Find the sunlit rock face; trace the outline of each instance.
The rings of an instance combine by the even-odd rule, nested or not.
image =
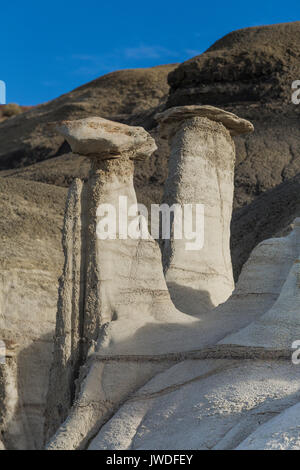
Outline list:
[[[64,188],[13,178],[0,178],[0,203],[1,207],[0,236],[0,340],[5,343],[8,356],[5,364],[0,364],[0,438],[7,449],[41,449],[44,443],[43,438],[44,418],[50,370],[52,359],[53,337],[55,331],[58,281],[63,265],[63,254],[61,248],[61,230],[66,192]]]
[[[191,241],[189,235],[178,238],[176,231],[176,217],[171,220],[171,238],[163,241],[163,261],[166,278],[172,299],[177,307],[184,312],[195,314],[210,310],[228,299],[234,288],[230,250],[230,226],[233,200],[235,151],[234,144],[231,136],[254,131],[251,123],[232,114],[211,106],[183,106],[169,109],[157,116],[161,137],[168,139],[170,147],[169,168],[168,178],[165,185],[163,201],[171,207],[178,204],[183,212],[189,204],[192,212],[185,216],[183,222],[183,232],[189,224],[191,232],[202,233],[202,239]],[[201,210],[203,218],[199,220]]]
[[[300,322],[298,313],[300,304],[299,267],[299,219],[295,219],[294,229],[289,236],[265,241],[254,251],[244,268],[239,282],[232,297],[210,315],[219,314],[214,319],[215,328],[221,323],[231,323],[232,332],[210,349],[210,358],[213,353],[215,358],[195,360],[195,350],[191,354],[194,360],[185,360],[157,375],[129,399],[101,429],[90,444],[89,449],[168,449],[235,450],[300,450],[299,436],[300,368],[294,361],[300,356],[292,348],[292,344],[299,340]],[[251,306],[255,309],[257,317],[247,326],[241,329],[241,316],[251,316]],[[234,315],[235,325],[231,322]]]
[[[83,448],[95,430],[108,418],[127,395],[169,365],[168,357],[152,362],[152,356],[156,354],[165,355],[192,349],[197,345],[201,327],[198,320],[177,310],[171,301],[163,273],[159,246],[149,234],[145,237],[121,237],[117,230],[116,239],[102,239],[97,236],[98,210],[103,204],[109,204],[119,211],[119,197],[126,198],[128,206],[136,206],[137,202],[133,182],[133,158],[145,157],[155,150],[155,143],[144,130],[97,119],[92,123],[93,129],[91,134],[89,120],[68,123],[64,122],[60,128],[78,151],[81,142],[89,141],[84,150],[92,161],[90,176],[86,183],[76,180],[70,189],[65,213],[64,238],[65,266],[60,286],[53,366],[51,373],[45,429],[50,448]],[[130,359],[130,355],[141,356],[141,360]],[[143,355],[149,358],[145,366],[142,360]],[[127,356],[126,367],[120,359]],[[113,359],[103,363],[106,357]],[[111,150],[114,145],[113,156]]]
[[[65,266],[60,288],[54,359],[51,375],[46,418],[47,449],[223,449],[250,448],[255,440],[259,448],[298,448],[293,425],[288,419],[300,399],[299,373],[291,362],[291,348],[288,343],[297,337],[298,275],[299,245],[298,220],[294,221],[293,231],[286,237],[264,241],[254,251],[244,268],[233,294],[226,302],[209,312],[204,309],[195,317],[178,311],[171,302],[164,278],[158,245],[150,236],[145,239],[102,240],[97,237],[97,209],[100,204],[109,202],[117,207],[120,195],[126,194],[130,203],[137,203],[132,180],[133,169],[131,159],[126,154],[104,159],[93,155],[90,176],[87,183],[76,181],[70,189],[66,211],[64,232]],[[201,117],[188,119],[187,127],[208,126],[209,131],[219,125],[227,142],[231,142],[230,132],[220,123]],[[282,429],[286,440],[278,436],[275,429]],[[277,414],[283,417],[281,421],[273,417]],[[274,419],[275,436],[271,428]]]

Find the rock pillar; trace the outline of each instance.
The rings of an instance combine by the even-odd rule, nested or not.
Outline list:
[[[230,251],[230,226],[234,186],[235,147],[232,136],[252,131],[253,127],[251,123],[230,113],[211,106],[183,106],[169,109],[157,115],[162,138],[168,139],[170,147],[169,172],[165,187],[163,202],[169,205],[178,204],[182,209],[183,217],[187,218],[184,205],[192,205],[192,216],[193,230],[197,229],[200,241],[203,234],[203,245],[199,244],[191,249],[184,229],[182,239],[175,239],[174,228],[171,221],[171,239],[163,241],[163,259],[165,275],[172,299],[178,309],[184,312],[196,314],[213,308],[226,300],[231,294],[234,287]],[[201,210],[199,205],[203,205],[202,209],[204,213],[202,223],[200,218]],[[198,216],[198,229],[196,225],[197,204],[199,209]]]

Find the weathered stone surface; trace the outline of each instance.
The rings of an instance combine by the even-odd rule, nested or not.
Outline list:
[[[219,122],[223,124],[229,131],[231,136],[235,136],[248,133],[253,132],[254,128],[250,121],[240,118],[232,113],[216,107],[208,105],[204,106],[196,105],[192,105],[188,106],[179,106],[170,108],[162,113],[158,113],[155,117],[160,125],[162,134],[164,134],[164,128],[168,127],[169,129],[167,133],[176,134],[176,125],[193,117],[204,117],[212,121]]]
[[[263,241],[254,251],[244,267],[237,286],[232,297],[208,316],[218,331],[223,327],[239,331],[220,342],[221,349],[215,349],[215,359],[196,361],[185,360],[157,375],[129,399],[101,429],[89,446],[90,450],[117,449],[241,449],[245,450],[300,449],[298,422],[300,394],[299,381],[300,368],[291,363],[291,342],[299,337],[298,316],[299,306],[298,266],[299,246],[298,221],[295,221],[295,227],[292,233],[286,237]],[[244,329],[240,329],[242,322],[250,319],[254,312],[259,318]],[[203,317],[203,330],[207,328],[207,319]],[[204,332],[198,343],[203,345]],[[205,341],[211,335],[208,328]]]
[[[300,449],[298,422],[300,394],[299,381],[300,369],[291,362],[291,342],[299,337],[298,316],[295,312],[299,312],[298,273],[298,266],[299,246],[298,221],[295,221],[295,230],[286,237],[264,241],[254,251],[243,269],[241,277],[232,297],[210,314],[202,319],[203,331],[199,338],[199,346],[209,339],[215,344],[207,324],[212,317],[216,332],[226,328],[239,331],[220,342],[221,349],[211,348],[210,355],[215,351],[215,359],[195,361],[197,352],[193,351],[193,361],[185,360],[157,375],[129,399],[101,429],[89,446],[90,450],[117,449],[245,449]],[[245,328],[240,330],[242,323],[252,318],[254,311],[258,319]]]
[[[174,232],[174,218],[172,223],[170,240],[164,240],[162,249],[164,269],[172,299],[177,307],[184,312],[196,314],[210,309],[227,300],[232,292],[234,285],[229,244],[234,182],[235,148],[229,132],[249,132],[254,128],[250,123],[214,107],[189,106],[173,108],[157,116],[160,126],[161,134],[168,136],[170,147],[169,170],[164,192],[163,202],[171,206],[178,203],[182,209],[185,204],[191,204],[193,209],[193,221],[195,225],[197,204],[204,204],[204,246],[195,250],[187,250],[187,238],[176,239]]]
[[[222,342],[224,344],[236,344],[246,346],[255,346],[267,348],[287,349],[291,348],[293,342],[300,338],[300,320],[299,316],[300,300],[300,287],[299,283],[300,277],[300,219],[295,219],[295,229],[290,236],[291,242],[294,246],[295,253],[292,265],[281,289],[280,294],[276,301],[269,311],[245,328],[225,338]],[[262,289],[267,290],[268,278],[262,285]]]
[[[257,448],[251,444],[252,437],[258,436],[255,443],[262,449],[268,448],[259,435],[266,437],[267,431],[270,437],[277,431],[289,431],[295,448],[300,448],[295,427],[296,419],[289,423],[287,419],[280,423],[280,416],[284,415],[284,410],[300,401],[300,368],[296,368],[288,361],[208,360],[206,361],[184,361],[158,375],[133,395],[103,427],[89,446],[90,450],[120,449],[125,450],[141,450],[145,449],[170,450],[228,450],[238,448]],[[283,437],[276,435],[283,448],[290,448],[290,443],[288,439],[284,446]],[[276,428],[271,429],[272,419],[277,413],[281,413],[275,421]]]
[[[280,332],[268,344],[272,331],[266,328],[262,341],[249,344],[231,340],[261,321],[273,311],[277,304],[288,298],[293,306],[291,313],[297,310],[297,298],[290,295],[295,286],[293,262],[299,255],[298,227],[287,237],[264,241],[258,246],[244,267],[238,284],[231,298],[210,313],[201,308],[197,319],[177,311],[171,303],[163,276],[158,247],[152,238],[134,240],[130,239],[101,240],[96,237],[97,211],[99,204],[108,202],[118,208],[120,195],[127,195],[129,205],[137,203],[133,183],[133,163],[127,155],[116,159],[92,159],[92,170],[87,183],[76,181],[70,189],[64,227],[65,267],[61,285],[54,358],[46,420],[49,435],[66,418],[48,444],[49,449],[84,449],[93,436],[92,449],[156,448],[177,449],[198,448],[231,449],[237,447],[276,413],[296,404],[300,398],[299,379],[290,362],[290,348]],[[177,132],[199,129],[217,132],[228,142],[234,155],[230,134],[223,125],[204,118],[195,117],[187,121]],[[223,141],[207,154],[210,165],[217,158],[220,166],[224,161],[215,149],[225,149]],[[189,143],[187,155],[196,147],[193,139],[185,139]],[[199,200],[192,191],[189,202]],[[201,415],[200,425],[195,413],[195,406]],[[142,432],[138,431],[141,418],[144,424]],[[288,317],[284,324],[294,326]],[[169,405],[174,410],[169,420]],[[131,399],[118,409],[131,394]],[[276,326],[276,314],[271,327]],[[76,391],[73,385],[78,376]],[[161,431],[166,428],[165,439]],[[279,331],[283,322],[279,319]]]
[[[297,247],[295,243],[295,231],[285,237],[269,239],[262,242],[254,249],[248,260],[243,267],[240,277],[231,296],[227,301],[211,311],[207,314],[203,313],[199,313],[197,317],[201,320],[202,327],[199,336],[198,347],[202,347],[211,346],[223,340],[229,335],[234,332],[239,332],[253,322],[257,321],[273,307],[280,296],[285,283],[294,264],[295,260],[298,256]],[[280,348],[279,342],[277,347]],[[269,337],[267,341],[271,341]]]
[[[230,354],[233,359],[235,348],[228,340],[228,355],[226,360],[192,361],[185,361],[158,375],[145,386],[134,394],[103,427],[89,446],[90,450],[101,449],[253,449],[299,449],[297,420],[300,396],[299,381],[299,369],[291,364],[291,352],[287,352],[287,361],[276,361],[275,349],[284,347],[279,336],[275,335],[276,342],[272,342],[272,352],[269,361],[259,360],[262,350],[256,349],[256,360],[247,360],[247,349],[250,358],[253,353],[247,345],[244,350],[245,358],[238,360],[229,360]],[[258,316],[273,305],[279,293],[285,290],[283,284],[297,254],[296,232],[287,237],[266,241],[259,245],[244,268],[238,285],[231,299],[211,313],[214,317],[213,323],[216,330],[225,324],[230,329],[239,329],[242,322],[253,317],[253,312]],[[266,341],[273,339],[273,331],[269,330],[269,336],[264,335]],[[290,319],[287,311],[285,323],[289,323]],[[205,317],[202,325],[205,332]],[[275,330],[281,323],[274,324]],[[200,336],[199,345],[204,343]],[[209,335],[209,329],[206,333],[206,340]],[[223,357],[220,350],[218,358]],[[267,343],[262,347],[271,347]],[[231,323],[234,316],[236,323]],[[294,412],[294,418],[289,418]]]
[[[0,338],[7,346],[6,365],[0,365],[0,425],[1,439],[7,449],[41,449],[43,445],[43,436],[44,416],[50,369],[52,358],[53,335],[55,330],[58,279],[63,265],[63,258],[60,246],[64,202],[66,193],[64,189],[40,183],[10,178],[0,178],[0,203],[1,207],[0,232]]]
[[[92,117],[74,121],[63,121],[57,129],[66,139],[74,152],[84,156],[94,157],[99,159],[116,158],[123,156],[131,158],[143,159],[151,155],[157,148],[154,141],[150,136],[143,128],[139,127],[128,126],[124,124],[114,122],[98,117]]]
[[[285,410],[259,427],[242,442],[237,448],[237,450],[300,450],[300,428],[299,424],[300,414],[300,405],[299,403]]]

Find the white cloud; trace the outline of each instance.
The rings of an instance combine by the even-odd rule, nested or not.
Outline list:
[[[151,59],[155,59],[159,62],[165,58],[178,57],[178,54],[168,49],[161,46],[152,46],[140,45],[136,47],[125,47],[118,49],[116,49],[109,53],[101,55],[84,53],[73,54],[68,58],[76,65],[73,70],[73,74],[89,77],[98,75],[101,73],[107,73],[119,69],[124,68],[124,65],[133,66],[136,64],[128,64],[128,61],[134,61]]]
[[[133,59],[149,59],[165,57],[175,57],[179,55],[175,52],[161,46],[152,46],[138,45],[140,46],[129,48],[125,48],[124,53],[125,57]]]
[[[73,54],[71,57],[72,61],[78,64],[73,73],[76,75],[90,76],[97,75],[100,73],[107,73],[111,71],[115,68],[118,68],[115,62],[116,62],[118,58],[115,54],[107,54],[102,56],[98,55],[84,54]]]
[[[71,61],[71,69],[73,74],[88,77],[99,76],[99,74],[108,73],[112,71],[122,69],[126,67],[138,67],[139,65],[138,61],[142,61],[153,60],[157,61],[157,65],[175,59],[176,61],[185,60],[186,56],[192,57],[201,53],[200,51],[192,49],[183,50],[176,52],[159,45],[149,45],[141,44],[134,47],[124,47],[112,50],[111,52],[102,54],[78,53],[73,54],[68,57],[68,61]],[[59,56],[57,60],[61,59]]]
[[[185,52],[188,56],[193,57],[201,54],[202,52],[198,50],[192,49],[186,49]]]

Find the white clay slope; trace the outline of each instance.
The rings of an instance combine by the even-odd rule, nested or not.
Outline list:
[[[233,344],[245,346],[255,346],[267,348],[288,349],[292,347],[292,343],[300,339],[300,241],[300,219],[296,219],[294,223],[295,227],[290,237],[291,241],[294,246],[295,253],[292,265],[281,290],[279,297],[271,308],[265,314],[242,330],[225,338],[221,344]]]
[[[259,252],[264,245],[266,258],[273,252],[270,247],[279,247],[277,262],[281,262],[284,270],[288,273],[285,283],[282,278],[282,271],[274,269],[275,263],[269,265],[269,276],[264,287],[253,277],[252,287],[260,288],[262,295],[268,285],[273,294],[282,285],[278,299],[267,313],[236,334],[230,336],[220,343],[228,347],[233,357],[237,346],[243,347],[244,358],[238,360],[226,359],[185,361],[158,375],[126,402],[109,422],[100,431],[90,445],[90,449],[274,449],[300,449],[299,434],[299,427],[297,423],[300,395],[300,368],[292,364],[291,341],[297,339],[297,320],[298,292],[295,288],[298,278],[295,274],[295,257],[298,250],[298,220],[295,220],[295,230],[288,237],[265,241],[255,252]],[[256,325],[262,323],[266,318],[271,320],[265,329],[261,325],[262,333],[255,342],[237,341],[234,344],[232,338],[237,338],[246,331],[257,333]],[[249,282],[252,274],[261,270],[263,257],[256,258],[254,253],[253,259],[261,262],[255,264],[249,260],[250,269]],[[246,280],[247,266],[245,266],[243,276],[235,291],[241,292]],[[287,309],[277,309],[283,299],[289,300]],[[285,319],[277,322],[278,310]],[[262,360],[264,352],[269,350],[268,359]],[[283,350],[287,351],[284,355],[286,359],[278,359]],[[273,276],[277,270],[277,279]]]

